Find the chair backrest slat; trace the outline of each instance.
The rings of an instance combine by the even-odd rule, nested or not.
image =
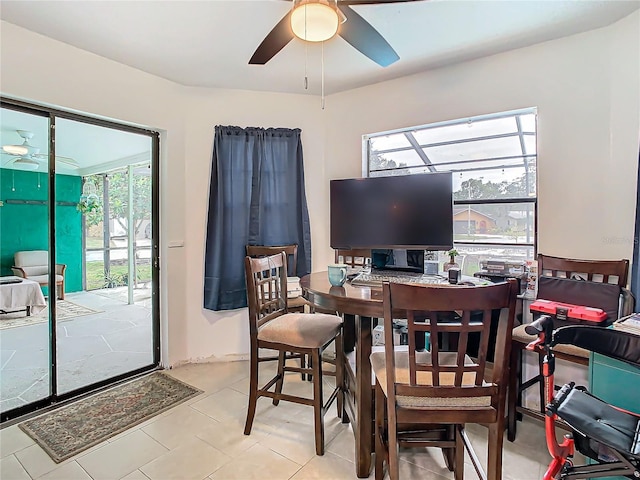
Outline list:
[[[367,259],[371,259],[371,249],[352,249],[348,250],[344,249],[336,249],[335,252],[335,258],[334,256],[335,263],[342,263],[347,265],[351,267],[364,267],[366,263]]]
[[[252,258],[248,255],[245,259],[245,276],[249,311],[250,329],[252,336],[265,323],[287,312],[286,292],[287,270],[286,253],[282,252],[265,257]]]
[[[512,279],[504,283],[478,287],[425,285],[385,283],[383,289],[385,336],[392,327],[393,321],[392,312],[407,311],[408,343],[408,379],[396,379],[395,361],[393,342],[385,341],[386,370],[388,386],[393,383],[394,388],[388,388],[388,395],[434,396],[438,397],[461,397],[481,395],[491,396],[500,391],[505,392],[507,381],[507,369],[515,311],[517,288],[516,281]],[[485,382],[485,374],[492,310],[507,309],[507,317],[499,322],[496,342],[493,375],[489,382]],[[430,353],[416,351],[415,335],[429,331],[431,349]],[[469,334],[479,331],[480,337],[477,359],[473,360],[466,353],[469,342]],[[457,340],[457,345],[444,352],[441,343],[446,334],[450,340]]]
[[[294,244],[288,245],[267,246],[259,245],[246,245],[246,255],[252,257],[264,257],[278,254],[284,251],[287,256],[287,267],[288,275],[295,276],[297,275],[297,257],[298,245]]]
[[[616,284],[622,287],[626,287],[629,267],[629,260],[586,260],[556,257],[542,254],[538,254],[538,267],[539,275],[549,275],[555,277],[573,278],[574,276],[587,277],[585,280],[590,281]]]

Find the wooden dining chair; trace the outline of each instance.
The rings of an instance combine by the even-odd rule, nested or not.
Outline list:
[[[537,375],[524,382],[522,378],[522,352],[530,342],[534,341],[536,337],[525,332],[525,324],[515,327],[512,335],[511,368],[510,384],[507,407],[508,417],[507,423],[508,439],[514,442],[517,432],[517,414],[523,414],[541,420],[545,419],[544,380],[542,373],[542,364],[544,353],[542,349],[537,349],[539,370]],[[590,282],[605,283],[617,285],[622,288],[626,286],[629,266],[629,260],[588,260],[565,258],[538,254],[538,266],[539,278],[545,276],[569,279],[578,279]],[[572,345],[558,345],[554,350],[556,358],[576,364],[589,366],[589,351]],[[524,391],[531,387],[538,385],[539,405],[539,412],[523,407],[522,400]],[[604,305],[592,304],[587,306],[601,309]],[[620,298],[613,298],[613,302],[616,306]],[[562,299],[554,298],[553,300],[562,301]]]
[[[297,258],[298,248],[297,244],[289,244],[287,245],[268,246],[262,245],[246,245],[245,249],[248,256],[256,258],[269,256],[285,252],[287,260],[287,272],[289,276],[297,276]],[[285,296],[289,312],[298,312],[302,313],[315,311],[312,303],[307,300],[301,295],[296,297],[290,298],[285,290]],[[306,363],[311,360],[305,357],[295,353],[291,352],[286,355],[286,359],[299,359],[301,363],[301,367],[305,367]],[[306,379],[306,374],[302,374],[302,379]],[[335,313],[333,312],[322,312],[325,313]]]
[[[250,387],[248,408],[244,434],[250,435],[258,399],[262,397],[273,398],[273,405],[278,405],[280,400],[313,406],[314,413],[316,455],[324,455],[324,415],[336,397],[340,406],[337,416],[344,417],[343,407],[344,383],[343,367],[342,320],[339,316],[317,313],[289,313],[286,300],[287,259],[284,251],[279,254],[257,258],[245,257],[245,272],[249,310],[250,352]],[[324,404],[321,354],[334,341],[337,354],[335,388]],[[313,376],[313,399],[282,393],[286,372],[295,372]],[[259,349],[270,349],[278,352],[278,366],[276,375],[262,386],[258,385],[260,363],[271,358],[261,358]],[[307,356],[313,360],[308,367],[287,366],[285,359],[287,352],[293,352],[303,356]]]
[[[464,479],[464,447],[468,450],[474,466],[480,478],[501,479],[504,414],[508,377],[508,364],[516,302],[517,284],[513,278],[507,282],[485,286],[445,286],[387,283],[383,283],[384,323],[385,341],[384,352],[373,352],[370,357],[376,378],[375,397],[375,479],[382,480],[385,461],[388,465],[390,480],[399,478],[399,447],[420,447],[433,446],[442,448],[448,468],[453,471],[456,480]],[[464,429],[465,423],[480,423],[488,426],[488,457],[486,478]],[[498,325],[494,362],[489,375],[487,368],[487,354],[492,310],[505,308],[509,313]],[[392,322],[399,312],[406,312],[409,344],[404,351],[394,346]],[[477,359],[471,359],[466,353],[468,338],[471,332],[478,332],[481,338]],[[442,333],[458,336],[457,346],[451,351],[443,351],[437,340]],[[416,333],[423,334],[429,332],[431,351],[417,351],[415,338]]]

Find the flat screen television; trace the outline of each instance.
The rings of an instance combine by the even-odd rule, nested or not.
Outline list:
[[[447,250],[453,247],[453,215],[452,176],[450,172],[397,176],[334,180],[330,181],[330,245],[335,249],[369,248],[376,249],[402,248],[407,249]]]

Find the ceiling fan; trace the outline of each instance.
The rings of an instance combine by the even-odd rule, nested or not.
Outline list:
[[[17,164],[23,168],[35,170],[44,162],[48,159],[49,154],[40,153],[40,149],[31,145],[29,141],[34,135],[34,133],[26,130],[16,130],[17,134],[24,140],[22,144],[8,145],[2,146],[2,154],[7,155],[14,158],[6,162],[5,165],[12,163]],[[73,159],[69,157],[59,156],[56,155],[55,160],[70,167],[75,168],[79,167],[78,163]]]
[[[390,65],[399,59],[398,54],[376,29],[354,10],[350,5],[401,3],[418,0],[294,0],[292,9],[278,23],[269,33],[258,47],[248,63],[264,65],[296,36],[304,40],[315,42],[327,40],[337,34],[339,35],[357,50],[383,67]]]

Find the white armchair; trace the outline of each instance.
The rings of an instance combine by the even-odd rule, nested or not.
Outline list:
[[[35,251],[19,251],[14,254],[14,265],[12,268],[14,275],[32,280],[37,282],[42,286],[48,286],[49,279],[48,252],[40,249]],[[64,287],[64,277],[66,266],[65,264],[56,264],[55,268],[56,278],[56,286],[58,298],[64,299],[65,288]]]

